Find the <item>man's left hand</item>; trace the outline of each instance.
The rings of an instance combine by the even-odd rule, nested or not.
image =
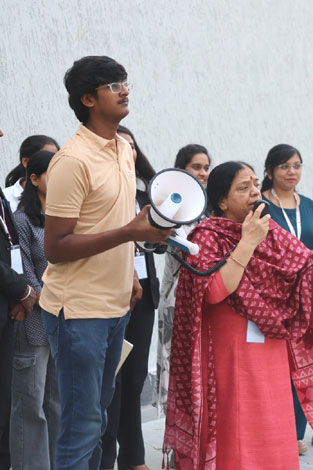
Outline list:
[[[131,293],[130,304],[130,311],[132,312],[133,308],[134,309],[136,302],[142,298],[142,288],[140,284],[137,276],[134,276],[132,294]]]

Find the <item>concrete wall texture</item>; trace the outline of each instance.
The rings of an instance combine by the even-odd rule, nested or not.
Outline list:
[[[3,184],[5,175],[18,161],[18,149],[23,139],[32,134],[41,133],[53,136],[62,145],[77,128],[78,123],[67,102],[67,94],[62,82],[65,71],[71,66],[74,60],[86,55],[109,55],[122,63],[129,72],[129,80],[135,85],[130,97],[131,114],[122,122],[133,130],[139,143],[157,170],[172,165],[178,149],[187,143],[196,142],[207,146],[213,157],[213,165],[229,159],[243,159],[253,164],[261,179],[264,160],[269,148],[278,143],[289,143],[299,148],[304,160],[305,168],[299,190],[312,197],[312,138],[313,2],[309,0],[236,0],[80,0],[0,0],[0,127],[6,135],[0,140],[0,183]]]
[[[77,129],[77,120],[68,105],[66,91],[62,82],[64,73],[76,59],[88,54],[104,54],[114,57],[124,65],[134,86],[131,96],[131,114],[123,121],[134,131],[138,141],[157,169],[172,165],[177,149],[191,141],[205,144],[213,155],[214,164],[230,159],[243,159],[253,163],[261,178],[264,159],[269,148],[277,143],[286,142],[297,146],[303,154],[305,169],[300,190],[312,195],[311,169],[313,108],[312,103],[313,37],[313,5],[312,1],[276,0],[156,0],[1,0],[0,31],[0,127],[6,134],[0,141],[1,162],[1,184],[6,173],[18,160],[17,152],[21,141],[30,134],[43,133],[53,136],[62,144]]]

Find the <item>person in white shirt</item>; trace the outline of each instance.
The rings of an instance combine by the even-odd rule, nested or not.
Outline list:
[[[5,181],[5,188],[3,191],[7,200],[9,201],[12,212],[15,212],[19,203],[24,188],[26,168],[30,157],[39,150],[44,150],[56,153],[60,148],[57,142],[51,137],[44,135],[33,135],[26,138],[22,143],[19,151],[20,163],[13,169],[8,174]]]

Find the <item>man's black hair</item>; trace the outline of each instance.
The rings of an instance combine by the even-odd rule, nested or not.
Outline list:
[[[127,73],[124,67],[113,59],[106,56],[86,56],[74,62],[73,66],[66,72],[64,79],[64,83],[69,95],[69,103],[79,121],[86,125],[89,115],[89,111],[87,107],[82,104],[81,97],[85,94],[90,93],[96,96],[96,88],[103,85],[128,79],[127,78]]]

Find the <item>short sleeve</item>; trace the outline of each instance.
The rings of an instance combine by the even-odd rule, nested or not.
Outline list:
[[[89,180],[87,170],[83,162],[73,157],[63,155],[55,161],[52,160],[51,165],[48,170],[47,190],[46,201],[46,215],[51,216],[70,218],[78,218],[80,213],[81,207],[89,191]]]

